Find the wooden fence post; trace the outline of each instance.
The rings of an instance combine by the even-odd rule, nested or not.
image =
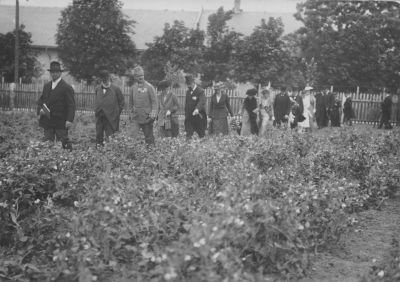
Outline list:
[[[16,89],[16,85],[15,83],[11,83],[10,86],[10,95],[9,106],[10,110],[13,110],[14,108],[14,101]]]

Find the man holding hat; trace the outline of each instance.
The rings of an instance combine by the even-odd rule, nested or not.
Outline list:
[[[144,80],[144,72],[141,66],[136,66],[133,71],[134,84],[131,89],[130,94],[129,104],[131,113],[131,118],[133,121],[135,129],[139,128],[143,131],[145,139],[146,144],[150,145],[154,144],[153,124],[157,116],[157,107],[158,105],[155,88],[148,82]]]
[[[201,139],[205,136],[205,130],[207,123],[207,117],[205,109],[206,100],[204,90],[195,83],[193,76],[189,75],[185,77],[186,85],[189,87],[186,93],[185,106],[185,126],[186,136],[189,140],[193,135],[195,131]]]
[[[53,142],[55,139],[62,142],[62,148],[72,150],[72,145],[68,137],[68,129],[70,129],[75,115],[75,110],[74,89],[61,78],[61,74],[63,71],[59,62],[54,61],[51,62],[49,71],[52,79],[52,81],[44,85],[42,94],[38,101],[37,114],[39,117],[39,126],[44,129],[44,140]]]
[[[107,138],[119,130],[120,116],[124,106],[124,97],[119,87],[116,86],[111,83],[111,78],[109,72],[106,70],[101,70],[99,74],[99,78],[101,79],[101,85],[95,89],[95,106],[96,128],[96,143],[103,146],[104,138],[104,133]]]
[[[177,137],[179,133],[179,122],[178,117],[179,103],[177,97],[170,91],[171,87],[171,82],[168,80],[164,80],[159,83],[157,88],[161,93],[159,100],[158,124],[160,129],[160,135],[163,137]]]

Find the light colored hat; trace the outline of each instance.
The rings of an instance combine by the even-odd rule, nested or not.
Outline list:
[[[222,82],[217,82],[213,84],[213,88],[216,89],[221,89],[225,88],[225,84]]]
[[[309,86],[306,86],[304,90],[307,91],[313,90],[313,87]]]
[[[134,68],[133,71],[133,75],[136,76],[142,76],[144,75],[144,71],[142,67],[138,66]]]

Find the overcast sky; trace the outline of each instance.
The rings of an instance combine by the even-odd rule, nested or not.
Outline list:
[[[193,10],[197,11],[203,7],[204,9],[215,10],[222,5],[226,10],[234,7],[234,0],[121,0],[124,4],[124,8],[141,9],[151,9],[158,10],[162,9],[177,10]],[[301,2],[300,0],[241,0],[241,8],[245,11],[258,11],[281,12],[287,12],[294,13],[296,10],[296,3]],[[64,7],[73,2],[70,0],[19,0],[21,6],[25,5],[30,6]],[[0,5],[15,5],[15,0],[0,0]]]

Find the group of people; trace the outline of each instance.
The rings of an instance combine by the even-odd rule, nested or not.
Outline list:
[[[130,90],[129,101],[129,117],[135,132],[142,131],[146,144],[151,145],[155,143],[154,132],[154,123],[159,127],[159,132],[162,137],[177,137],[179,133],[178,111],[180,107],[178,100],[171,90],[171,81],[165,80],[158,83],[157,88],[160,93],[159,98],[154,86],[145,80],[143,69],[139,66],[133,69],[133,75],[134,83]],[[51,81],[44,85],[43,91],[38,101],[37,112],[39,119],[39,126],[44,129],[44,140],[49,141],[57,140],[61,142],[64,149],[72,150],[72,144],[68,136],[68,131],[71,127],[74,119],[76,108],[73,88],[61,78],[63,70],[59,62],[52,61],[49,69]],[[205,132],[208,126],[211,134],[228,134],[228,126],[227,117],[228,113],[233,116],[228,97],[222,90],[224,84],[215,84],[215,91],[210,104],[209,115],[212,123],[207,124],[206,100],[204,89],[197,85],[193,76],[185,76],[187,87],[185,106],[185,118],[184,125],[187,139],[190,139],[196,132],[200,138],[205,137]],[[126,105],[121,89],[112,83],[110,73],[104,69],[99,72],[100,85],[95,90],[95,103],[94,110],[96,121],[96,141],[97,145],[103,145],[105,140],[119,130],[120,118],[122,111]]]
[[[312,87],[307,86],[304,90],[294,94],[290,88],[284,88],[274,97],[269,89],[262,89],[258,99],[258,90],[254,88],[247,90],[241,111],[241,120],[240,125],[236,118],[231,119],[231,128],[234,122],[237,132],[242,135],[255,135],[264,136],[273,127],[287,127],[301,132],[310,131],[314,127],[314,120],[318,129],[328,126],[330,121],[331,126],[340,126],[342,104],[335,94],[327,90],[314,92]],[[177,98],[172,91],[171,81],[165,80],[158,83],[157,88],[161,95],[158,95],[154,86],[145,80],[143,68],[138,66],[133,69],[134,83],[130,90],[129,99],[129,117],[136,132],[142,131],[146,144],[151,145],[155,143],[154,132],[154,123],[158,128],[159,134],[163,137],[177,137],[179,133],[179,124],[178,113],[180,106]],[[184,127],[187,139],[191,138],[195,132],[202,139],[207,129],[210,135],[227,135],[229,130],[228,116],[235,117],[231,108],[226,85],[222,82],[216,82],[213,86],[214,92],[210,100],[207,117],[205,92],[195,81],[193,76],[189,75],[184,78],[187,86],[184,109],[185,116]],[[76,109],[73,88],[60,77],[63,71],[59,62],[53,61],[49,70],[52,80],[44,86],[42,94],[38,102],[37,113],[39,117],[39,124],[44,130],[44,139],[52,141],[56,139],[61,141],[63,148],[72,150],[71,142],[67,135],[74,119]],[[99,74],[101,83],[95,90],[96,144],[103,145],[105,140],[119,130],[120,117],[125,105],[124,97],[120,88],[112,83],[110,73],[104,68]],[[391,101],[388,97],[382,104],[382,116],[380,127],[389,128]],[[347,96],[343,107],[344,123],[351,125],[354,114],[351,97]]]
[[[338,100],[335,94],[327,90],[321,91],[317,91],[315,95],[312,92],[313,88],[308,86],[302,91],[295,93],[289,88],[283,88],[273,98],[269,89],[262,89],[260,98],[256,98],[258,90],[254,89],[249,89],[246,94],[242,109],[242,123],[240,131],[240,135],[245,135],[254,134],[264,136],[268,129],[274,127],[285,127],[297,130],[300,132],[309,131],[314,127],[315,120],[317,128],[327,127],[330,121],[331,126],[336,127],[340,126],[342,105],[340,100]],[[353,117],[355,118],[351,97],[347,96],[343,107],[344,123],[351,125]]]

